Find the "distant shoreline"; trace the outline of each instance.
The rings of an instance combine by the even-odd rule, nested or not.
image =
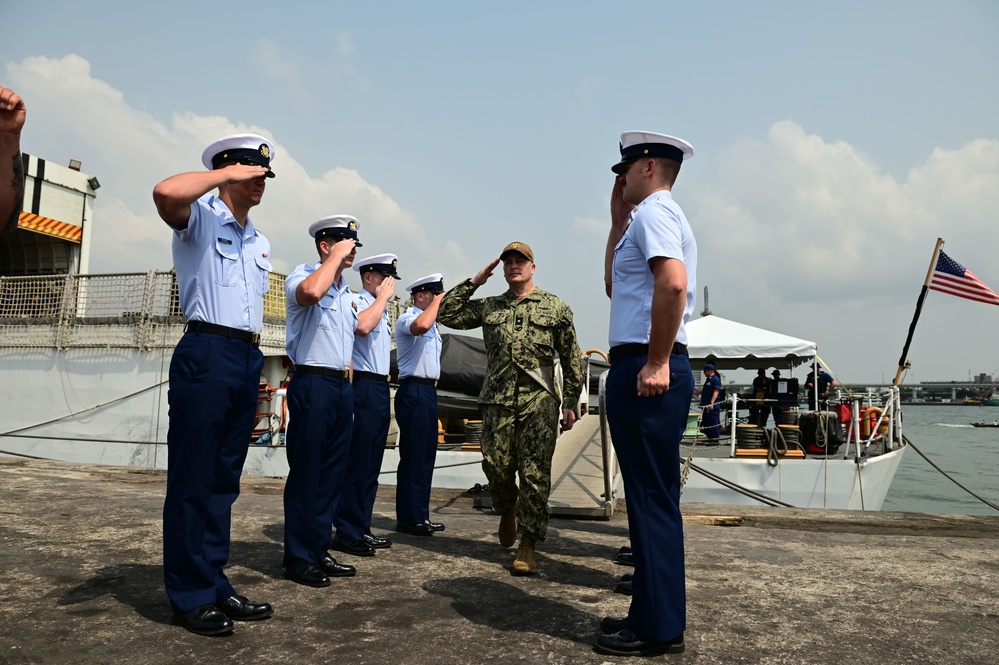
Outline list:
[[[971,404],[967,404],[959,402],[911,402],[903,401],[900,403],[904,406],[957,406],[968,407],[991,408],[998,408],[989,405]]]

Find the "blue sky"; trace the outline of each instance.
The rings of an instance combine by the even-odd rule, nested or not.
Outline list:
[[[936,237],[945,237],[947,253],[999,290],[999,121],[999,4],[992,2],[729,2],[371,3],[177,2],[166,4],[41,1],[0,6],[0,23],[9,28],[0,49],[0,82],[22,93],[29,107],[23,150],[60,163],[76,158],[102,182],[95,210],[91,267],[96,273],[169,268],[169,232],[157,219],[149,196],[154,183],[176,172],[199,169],[201,148],[220,134],[251,130],[270,136],[278,148],[274,179],[253,218],[270,238],[278,270],[314,259],[307,224],[330,213],[349,212],[361,220],[362,253],[397,252],[404,282],[438,270],[452,284],[476,272],[512,240],[526,241],[536,249],[537,284],[562,296],[575,311],[582,346],[606,348],[608,302],[602,294],[602,259],[618,135],[626,129],[644,129],[682,136],[696,147],[673,192],[694,227],[700,250],[698,285],[709,285],[715,315],[813,340],[840,379],[873,382],[892,376]],[[913,344],[911,381],[966,378],[970,372],[999,372],[994,340],[999,309],[932,293]],[[498,276],[479,293],[499,293],[504,285]]]

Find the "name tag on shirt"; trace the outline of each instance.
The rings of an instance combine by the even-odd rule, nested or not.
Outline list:
[[[231,245],[232,241],[228,239],[220,237],[218,239],[217,237],[217,242],[226,245]]]

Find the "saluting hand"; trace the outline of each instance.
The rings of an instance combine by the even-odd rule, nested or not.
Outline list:
[[[394,293],[396,281],[392,276],[386,276],[380,284],[375,289],[376,298],[380,297],[384,295],[389,297]]]
[[[244,182],[258,178],[265,177],[270,170],[265,167],[257,165],[247,165],[238,163],[227,166],[222,170],[227,177],[229,184]]]
[[[356,240],[351,238],[346,238],[336,242],[330,250],[331,260],[337,261],[341,261],[355,251],[356,245]]]
[[[625,180],[624,176],[620,175],[615,178],[610,201],[610,207],[612,226],[623,229],[634,206],[626,202],[624,198],[624,186]]]
[[[475,275],[471,280],[472,283],[479,286],[484,284],[493,274],[494,270],[500,262],[500,258],[497,257]]]
[[[0,132],[8,134],[19,135],[26,119],[26,107],[24,102],[18,94],[10,89],[0,86]]]
[[[668,362],[661,365],[657,365],[650,363],[646,363],[642,368],[637,377],[637,395],[641,397],[648,397],[661,395],[669,389],[670,372]]]

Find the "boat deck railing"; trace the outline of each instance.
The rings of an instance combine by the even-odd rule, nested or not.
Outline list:
[[[184,322],[175,273],[171,270],[143,273],[71,274],[9,277],[0,276],[0,348],[71,348],[78,347],[155,349],[174,347],[183,333]],[[264,296],[264,323],[260,345],[266,353],[285,352],[285,274],[270,273],[270,289]],[[390,302],[389,313],[393,329],[400,307],[399,302]]]

